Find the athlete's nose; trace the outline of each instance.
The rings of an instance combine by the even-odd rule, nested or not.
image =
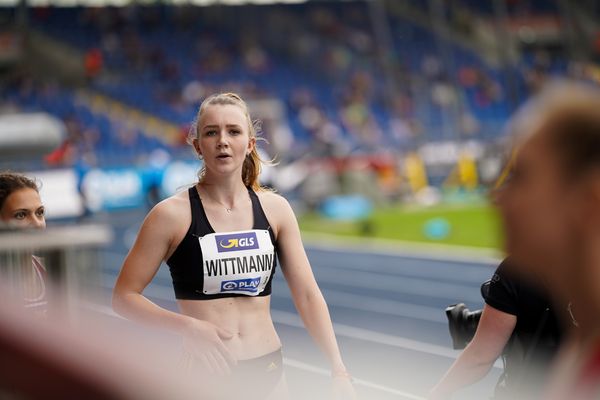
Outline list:
[[[227,136],[225,132],[221,132],[219,135],[219,137],[217,143],[217,147],[220,148],[228,147],[228,145]]]

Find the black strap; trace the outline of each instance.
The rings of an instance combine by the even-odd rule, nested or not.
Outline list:
[[[247,188],[251,199],[253,212],[253,220],[254,218],[253,227],[255,229],[270,229],[270,225],[265,213],[263,209],[257,194],[250,188]]]
[[[190,233],[196,236],[200,237],[210,233],[215,232],[214,231],[209,223],[204,210],[202,203],[195,185],[188,189],[189,195],[192,219],[190,227]]]

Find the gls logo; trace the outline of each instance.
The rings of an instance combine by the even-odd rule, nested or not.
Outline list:
[[[260,284],[261,278],[257,277],[258,278],[253,278],[233,280],[223,281],[221,283],[221,292],[234,291],[257,292]]]
[[[219,235],[215,237],[217,245],[218,252],[227,252],[243,250],[254,249],[258,249],[258,241],[255,232],[248,232],[246,233]]]

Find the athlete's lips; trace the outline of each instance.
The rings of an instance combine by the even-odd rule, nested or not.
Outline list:
[[[218,159],[226,159],[231,157],[231,155],[226,153],[222,153],[217,156]]]

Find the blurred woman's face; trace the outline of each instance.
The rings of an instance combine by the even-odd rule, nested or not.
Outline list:
[[[505,237],[505,249],[516,265],[533,278],[542,279],[553,285],[560,286],[565,278],[565,262],[573,257],[573,241],[577,238],[575,223],[572,211],[577,205],[573,193],[561,170],[557,156],[543,135],[537,134],[527,140],[519,149],[513,171],[508,181],[498,193],[496,199],[501,215]]]
[[[3,223],[24,228],[45,228],[45,210],[38,192],[30,188],[25,188],[14,191],[7,197],[0,211],[0,218]]]

